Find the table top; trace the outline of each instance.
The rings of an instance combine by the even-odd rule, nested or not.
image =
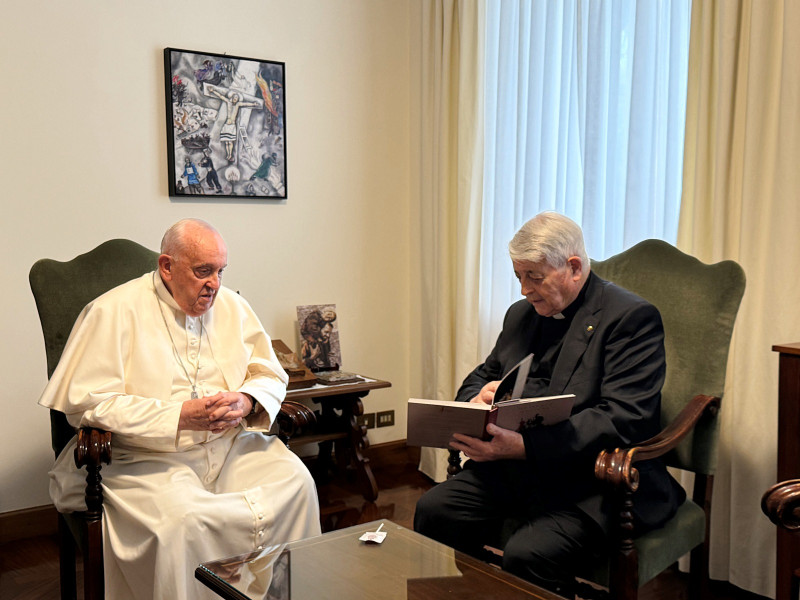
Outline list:
[[[365,393],[375,389],[386,388],[391,387],[391,383],[387,381],[373,379],[366,376],[358,375],[365,379],[362,381],[344,384],[328,385],[316,384],[310,387],[288,390],[286,394],[286,400],[297,400],[357,393]]]
[[[773,345],[772,350],[778,352],[785,354],[800,354],[800,343],[788,343],[784,344],[779,344]]]
[[[450,596],[462,600],[466,598],[484,598],[562,600],[561,597],[387,520],[381,520],[327,533],[320,536],[267,548],[261,551],[205,563],[196,568],[195,577],[224,598],[231,600],[253,600],[257,599],[284,600],[317,600],[321,598],[346,598],[350,600],[432,600]],[[377,530],[381,526],[387,537],[379,544],[358,540],[365,533]]]

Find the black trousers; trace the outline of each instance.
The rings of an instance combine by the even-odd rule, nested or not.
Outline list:
[[[421,497],[417,504],[414,519],[414,530],[463,552],[481,558],[485,555],[484,544],[503,550],[503,569],[543,587],[566,596],[573,591],[575,575],[590,561],[597,558],[605,549],[605,536],[599,525],[575,506],[550,506],[524,463],[517,461],[503,461],[484,463],[469,461],[462,472],[450,479],[435,486]],[[511,530],[503,531],[510,523],[515,523]]]

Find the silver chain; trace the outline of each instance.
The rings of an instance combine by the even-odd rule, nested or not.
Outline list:
[[[157,291],[155,280],[156,273],[154,271],[153,276],[154,292],[161,316],[170,339],[175,356],[185,375],[192,388],[191,399],[195,399],[199,398],[196,387],[200,364],[200,351],[202,347],[202,338],[204,330],[204,325],[202,315],[200,318],[200,338],[198,346],[198,356],[197,365],[194,376],[194,382],[193,382],[177,348],[163,310],[162,303]]]

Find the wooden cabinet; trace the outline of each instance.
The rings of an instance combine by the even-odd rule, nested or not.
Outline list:
[[[773,346],[773,351],[779,352],[778,421],[778,452],[777,481],[782,481],[800,478],[800,343]],[[791,596],[793,572],[800,567],[800,532],[792,532],[780,527],[777,529],[776,600],[788,600]]]

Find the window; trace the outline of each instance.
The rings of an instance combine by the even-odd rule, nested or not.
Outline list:
[[[681,196],[691,0],[642,2],[615,0],[586,1],[574,0],[500,0],[487,3],[485,50],[485,163],[483,205],[481,319],[480,350],[484,356],[491,348],[507,308],[520,294],[505,247],[523,221],[544,210],[555,210],[571,217],[583,227],[590,258],[603,259],[647,238],[660,238],[675,244]]]

